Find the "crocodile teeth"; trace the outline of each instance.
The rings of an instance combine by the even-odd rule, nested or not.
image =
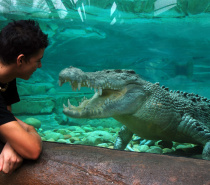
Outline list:
[[[67,105],[66,107],[64,103],[63,106],[64,109],[68,108]]]
[[[62,86],[64,82],[69,82],[69,84],[72,88],[72,91],[76,91],[78,87],[79,92],[82,86],[85,86],[91,89],[91,90],[94,89],[94,91],[96,94],[97,92],[99,96],[101,96],[103,92],[103,89],[109,88],[114,90],[118,90],[119,89],[119,85],[115,83],[113,84],[110,83],[105,81],[100,83],[100,85],[98,84],[94,84],[94,82],[86,79],[86,80],[79,79],[75,80],[68,79],[70,80],[59,80],[59,86]]]
[[[62,86],[62,83],[60,79],[58,82],[59,86]]]
[[[81,83],[78,83],[78,90],[82,89],[81,88]]]
[[[71,104],[69,98],[68,101],[68,108],[71,108]]]
[[[102,90],[101,86],[98,90],[100,96],[101,94],[102,96]]]
[[[88,81],[86,81],[86,84],[88,85],[88,89],[90,86],[90,82]]]

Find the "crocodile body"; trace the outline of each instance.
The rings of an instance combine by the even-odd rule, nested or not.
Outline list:
[[[59,81],[60,85],[66,82],[70,82],[73,90],[80,89],[82,87],[89,87],[95,89],[95,95],[90,99],[84,99],[78,107],[73,106],[69,101],[68,106],[64,106],[63,113],[70,117],[79,118],[103,118],[112,117],[124,125],[121,129],[116,140],[114,148],[117,149],[124,149],[131,139],[134,133],[143,138],[151,140],[155,140],[174,141],[184,143],[191,143],[204,146],[202,155],[203,159],[210,160],[210,100],[195,94],[176,91],[169,91],[169,89],[164,87],[160,87],[158,83],[153,84],[140,78],[133,70],[106,70],[94,72],[84,72],[78,68],[70,67],[62,70],[59,75]]]

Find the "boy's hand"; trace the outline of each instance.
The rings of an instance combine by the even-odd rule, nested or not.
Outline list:
[[[0,171],[3,171],[5,173],[10,173],[14,171],[14,170],[20,166],[23,160],[23,158],[15,151],[14,150],[9,144],[8,142],[7,142],[4,147],[0,155]]]

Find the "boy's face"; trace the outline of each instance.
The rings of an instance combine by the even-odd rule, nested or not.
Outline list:
[[[40,49],[36,55],[32,56],[29,60],[30,61],[24,62],[26,61],[21,61],[23,62],[23,66],[21,71],[21,75],[20,73],[19,78],[21,78],[25,80],[28,80],[33,73],[38,69],[36,68],[40,68],[42,67],[41,60],[44,54],[44,50],[46,49]]]

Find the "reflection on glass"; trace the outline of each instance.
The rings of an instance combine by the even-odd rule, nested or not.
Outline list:
[[[169,10],[177,5],[177,0],[157,0],[156,2],[155,0],[154,8],[155,6],[154,16],[156,16],[160,14]]]
[[[117,6],[115,2],[114,2],[111,8],[110,15],[111,18],[112,16],[116,10]],[[113,17],[112,21],[111,21],[110,25],[114,25],[115,24],[117,20],[116,21],[116,17]]]
[[[112,15],[115,11],[117,7],[116,3],[114,2],[111,8],[110,16],[112,16]]]
[[[80,7],[78,8],[78,12],[82,22],[84,22],[83,18]]]
[[[67,10],[63,4],[61,0],[52,0],[52,2],[56,10],[57,8],[59,16],[61,19],[65,18],[68,13]],[[58,11],[61,10],[63,11]]]

